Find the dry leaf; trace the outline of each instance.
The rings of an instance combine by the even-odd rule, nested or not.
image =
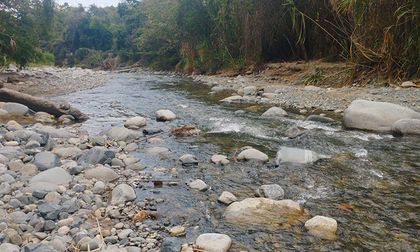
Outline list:
[[[134,223],[140,222],[141,221],[147,218],[148,216],[149,218],[149,212],[145,211],[146,210],[142,210],[140,211],[136,214],[134,215],[132,219]]]
[[[353,208],[350,204],[346,203],[342,203],[337,206],[338,209],[347,210],[353,210]]]

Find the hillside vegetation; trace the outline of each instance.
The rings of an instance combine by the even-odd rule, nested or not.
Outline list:
[[[332,62],[337,61],[350,63],[351,71],[349,77],[353,78],[366,75],[397,79],[418,78],[420,66],[420,42],[419,2],[414,0],[201,0],[127,0],[114,7],[101,8],[92,6],[86,8],[55,4],[53,0],[5,0],[0,3],[0,64],[4,65],[13,62],[23,67],[31,63],[53,63],[60,66],[100,67],[108,69],[126,65],[138,64],[162,70],[175,70],[187,73],[215,73],[220,70],[249,71],[257,70],[266,62],[323,59]]]

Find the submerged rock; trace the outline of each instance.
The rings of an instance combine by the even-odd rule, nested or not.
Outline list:
[[[280,201],[264,198],[248,198],[239,202],[235,202],[228,206],[225,211],[224,216],[227,222],[236,224],[257,225],[275,225],[287,223],[292,224],[297,223],[303,216],[303,210],[299,204],[291,200],[280,200]]]
[[[271,107],[271,108],[264,112],[261,116],[261,117],[266,118],[273,118],[284,117],[288,115],[288,113],[286,111],[281,108],[277,107]]]
[[[247,149],[242,151],[237,157],[238,160],[253,161],[259,161],[266,162],[269,160],[268,156],[264,153],[260,151],[253,148],[249,148]]]
[[[209,252],[224,252],[228,251],[231,246],[232,242],[231,238],[228,236],[224,234],[212,233],[208,233],[204,234],[201,234],[196,240],[196,244],[199,249]]]
[[[291,163],[304,164],[311,163],[315,162],[321,158],[321,157],[318,153],[308,150],[295,148],[285,147],[281,147],[279,151],[277,152],[276,163],[278,165],[281,163]]]
[[[376,102],[364,100],[354,100],[351,104],[344,112],[344,123],[345,127],[352,129],[358,129],[375,131],[382,132],[390,132],[394,123],[402,119],[420,119],[420,114],[412,109],[395,104],[383,102]]]
[[[337,227],[337,222],[335,219],[327,217],[321,216],[316,216],[311,219],[307,221],[306,220],[305,227],[309,232],[310,233],[318,237],[331,240],[331,239],[335,239],[336,235]]]
[[[392,133],[397,136],[404,135],[420,135],[420,120],[418,119],[402,119],[395,122],[392,126]]]

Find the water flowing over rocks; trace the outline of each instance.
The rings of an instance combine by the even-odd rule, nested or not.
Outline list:
[[[278,200],[280,201],[264,198],[246,198],[248,199],[233,203],[226,208],[224,215],[226,221],[233,224],[254,225],[262,225],[285,224],[296,224],[303,216],[303,210],[300,205],[300,204],[291,200]]]
[[[321,216],[316,216],[311,219],[305,222],[305,227],[309,232],[310,233],[321,238],[330,240],[335,238],[336,236],[337,226],[337,222],[335,219],[327,217]]]
[[[362,100],[354,100],[351,104],[344,112],[344,123],[345,127],[352,129],[357,129],[374,131],[385,132],[390,132],[394,123],[402,119],[420,119],[420,114],[412,109],[395,104],[383,102],[377,102]]]

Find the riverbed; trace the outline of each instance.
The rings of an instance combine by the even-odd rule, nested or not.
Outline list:
[[[418,220],[419,196],[420,139],[416,137],[395,138],[391,135],[343,130],[339,116],[334,123],[327,124],[305,121],[305,116],[288,111],[290,116],[276,120],[259,118],[268,107],[257,105],[233,105],[223,104],[218,101],[231,95],[231,90],[209,95],[210,87],[178,76],[143,73],[121,74],[116,74],[103,86],[54,98],[64,100],[79,108],[91,117],[80,126],[91,134],[97,134],[113,126],[121,126],[128,117],[139,115],[149,118],[147,128],[163,130],[159,135],[165,142],[161,144],[152,144],[145,141],[140,143],[140,148],[131,154],[141,159],[145,169],[139,173],[154,180],[177,181],[178,186],[170,186],[164,182],[162,188],[141,180],[136,183],[138,200],[152,197],[164,200],[155,207],[159,214],[158,222],[186,226],[187,235],[179,239],[183,242],[193,242],[200,233],[215,232],[227,234],[233,239],[232,251],[418,251],[420,246],[417,235],[419,224]],[[279,184],[285,191],[285,197],[299,202],[312,216],[319,215],[331,217],[338,221],[337,239],[332,241],[316,238],[306,232],[302,224],[285,227],[238,226],[224,222],[223,213],[226,206],[216,201],[222,191],[231,191],[240,200],[254,196],[254,192],[261,184]],[[309,165],[274,164],[275,156],[280,146],[295,147],[308,149],[330,157]],[[267,164],[240,162],[234,162],[233,157],[243,146],[251,146],[269,155],[271,161]],[[196,137],[178,138],[169,135],[170,129],[185,124],[193,124],[204,132]],[[171,122],[155,122],[155,112],[160,109],[171,109],[179,118]],[[201,161],[197,167],[182,167],[177,159],[184,154],[194,154]],[[185,183],[191,179],[203,179],[211,188],[205,192],[191,190]],[[212,154],[226,154],[232,162],[222,167],[209,162]],[[302,136],[291,140],[285,136],[285,130],[296,125],[306,130]],[[157,146],[166,147],[171,151],[164,155],[152,155],[144,150]]]

